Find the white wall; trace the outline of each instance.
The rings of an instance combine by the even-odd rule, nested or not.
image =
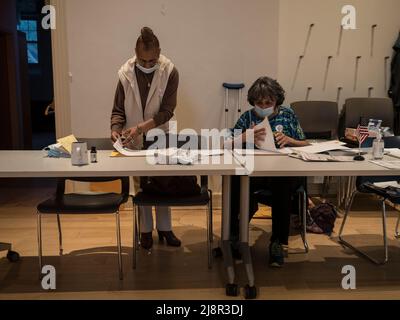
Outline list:
[[[278,34],[279,0],[163,0],[142,1],[122,0],[67,0],[66,4],[69,68],[72,76],[70,85],[71,95],[72,130],[77,137],[104,137],[109,135],[110,116],[117,79],[117,72],[120,66],[133,55],[134,45],[143,25],[151,27],[160,39],[163,53],[173,60],[179,71],[181,80],[179,89],[177,115],[179,128],[213,128],[222,126],[223,82],[245,82],[248,88],[257,77],[266,74],[276,78],[278,67]]]
[[[310,96],[310,100],[316,100],[323,99],[336,101],[338,87],[344,87],[338,107],[341,108],[345,98],[352,97],[368,97],[368,87],[375,87],[372,97],[388,97],[385,88],[384,56],[392,56],[392,46],[397,38],[400,27],[400,1],[392,0],[280,0],[279,45],[279,67],[278,78],[287,91],[287,103],[306,99],[307,87],[313,87]],[[357,14],[357,30],[344,30],[343,35],[340,56],[337,55],[340,25],[342,19],[341,8],[349,3],[355,6]],[[310,23],[315,23],[306,54],[300,68],[296,85],[292,91],[294,76],[299,56],[303,54],[308,30]],[[327,59],[329,55],[333,55],[326,90],[323,90],[323,85]],[[370,55],[371,27],[374,23],[378,25],[375,35],[374,57]],[[356,56],[362,56],[360,62],[357,88],[354,92],[355,60]]]

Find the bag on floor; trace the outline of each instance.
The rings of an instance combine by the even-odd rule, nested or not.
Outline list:
[[[309,214],[308,216],[309,220],[307,223],[307,231],[312,233],[321,234],[325,234],[330,235],[333,231],[335,223],[337,216],[337,212],[335,208],[332,204],[328,203],[323,203],[314,207],[309,210]]]

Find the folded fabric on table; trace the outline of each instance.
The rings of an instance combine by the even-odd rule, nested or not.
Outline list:
[[[44,150],[49,158],[71,158],[71,156],[69,152],[63,148],[61,144],[59,143],[57,144],[55,144],[51,145],[44,149]]]

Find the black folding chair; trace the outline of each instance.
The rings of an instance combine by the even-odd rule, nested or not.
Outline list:
[[[309,246],[307,240],[307,212],[308,208],[307,185],[307,180],[308,179],[304,178],[304,184],[296,190],[296,194],[298,198],[298,203],[299,209],[298,211],[299,219],[301,222],[301,235],[305,251],[305,253],[309,253]],[[257,202],[264,205],[270,205],[271,201],[272,194],[270,190],[263,190],[255,191],[254,195]]]
[[[39,274],[41,274],[42,266],[42,233],[41,220],[43,214],[47,215],[49,214],[57,216],[58,229],[59,233],[59,250],[61,256],[63,253],[63,246],[60,215],[65,214],[71,215],[82,214],[115,214],[116,218],[116,229],[118,256],[119,278],[123,280],[120,222],[120,216],[119,214],[120,206],[129,200],[129,177],[85,177],[83,178],[58,178],[57,187],[55,195],[51,198],[41,203],[37,207],[37,223],[39,267]],[[82,182],[107,182],[120,180],[121,184],[121,193],[92,193],[88,194],[76,193],[65,194],[65,184],[66,180]],[[77,139],[80,141],[89,143],[87,147],[96,146],[98,150],[112,150],[112,146],[111,139]]]
[[[201,186],[199,194],[191,196],[175,196],[152,194],[141,192],[137,193],[133,198],[134,210],[134,226],[133,249],[133,269],[136,269],[137,261],[137,256],[136,252],[139,247],[139,235],[140,231],[139,228],[140,224],[138,210],[137,211],[138,206],[156,206],[179,207],[202,206],[207,206],[206,216],[207,220],[207,239],[208,261],[208,268],[212,269],[212,253],[213,235],[212,212],[212,192],[208,187],[208,176],[201,176]],[[177,141],[177,147],[180,148],[185,146],[185,144],[191,139],[196,137],[192,136],[180,136],[187,139],[180,141],[173,136],[168,136],[166,140],[167,144],[166,147],[169,147],[168,142],[171,141]],[[208,147],[205,137],[197,136],[198,148],[205,149]],[[147,142],[145,148],[149,147],[152,143]]]
[[[343,245],[355,251],[374,263],[380,265],[386,264],[388,261],[388,246],[387,239],[386,216],[386,200],[388,200],[394,204],[400,204],[400,198],[396,197],[391,193],[387,190],[380,190],[374,186],[374,183],[381,182],[396,181],[400,180],[400,176],[393,176],[391,177],[357,177],[356,184],[356,190],[353,191],[346,209],[345,213],[339,233],[339,242]],[[352,204],[356,195],[360,193],[369,194],[373,194],[377,195],[381,197],[382,213],[383,244],[384,250],[384,259],[381,261],[379,261],[362,251],[343,239],[343,233],[345,225],[351,209]],[[400,214],[396,226],[395,234],[396,238],[399,238],[399,231],[398,231],[400,220]]]

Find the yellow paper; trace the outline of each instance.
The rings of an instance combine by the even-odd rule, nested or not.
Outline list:
[[[71,135],[66,137],[58,139],[57,142],[61,144],[63,148],[71,154],[72,149],[72,145],[74,142],[78,142],[74,135]]]
[[[253,217],[253,218],[258,219],[271,219],[272,217],[272,211],[270,207],[262,205],[259,205],[259,209],[255,214]]]
[[[112,151],[112,154],[111,152],[110,157],[123,157],[125,156],[121,154],[117,151]]]

